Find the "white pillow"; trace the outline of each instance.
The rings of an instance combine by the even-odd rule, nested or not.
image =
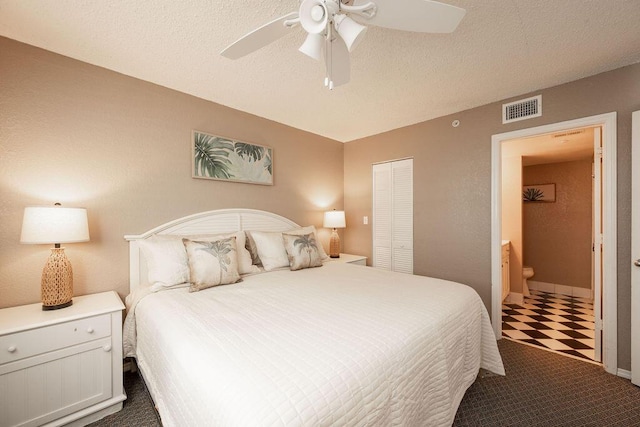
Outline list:
[[[257,266],[261,266],[261,262],[259,257],[255,243],[251,235],[252,231],[245,231],[246,240],[245,245],[246,248],[250,254],[252,261],[253,265]]]
[[[249,251],[245,247],[245,234],[242,230],[238,232],[214,235],[187,236],[167,235],[157,235],[139,242],[141,251],[146,261],[148,273],[148,283],[155,290],[189,282],[190,276],[187,253],[182,242],[183,237],[193,240],[206,241],[212,241],[235,236],[238,250],[238,270],[240,274],[259,273],[259,268],[253,265]]]
[[[282,233],[278,232],[268,232],[252,231],[251,236],[255,242],[258,254],[263,266],[266,271],[271,271],[275,269],[289,266],[288,256],[283,241]]]
[[[152,285],[157,288],[158,286],[167,287],[189,282],[189,271],[187,253],[181,239],[176,236],[155,236],[138,242],[140,249],[146,261],[148,274],[148,284]]]
[[[319,253],[322,260],[325,260],[329,258],[324,249],[323,246],[318,238],[318,234],[315,227],[312,225],[303,227],[284,232],[288,234],[299,235],[306,235],[312,233],[314,234],[315,242],[316,240]]]

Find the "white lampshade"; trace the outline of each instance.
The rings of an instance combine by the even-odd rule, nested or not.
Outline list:
[[[349,52],[353,51],[363,38],[363,37],[367,30],[367,27],[361,25],[345,15],[336,15],[334,20],[336,29],[339,34],[345,43]]]
[[[340,211],[334,210],[325,212],[324,217],[324,222],[323,226],[326,228],[346,228],[345,211]]]
[[[299,51],[312,58],[319,61],[322,57],[323,52],[323,48],[325,41],[324,37],[320,34],[313,33],[309,33],[306,38],[304,43],[299,49]]]
[[[51,207],[26,207],[24,213],[20,243],[33,244],[72,243],[89,241],[89,232],[88,227],[87,212],[85,208],[69,208],[58,206]]]
[[[328,6],[323,0],[304,0],[301,4],[299,11],[300,22],[303,28],[309,33],[314,33],[318,34],[323,32],[325,30],[329,17],[330,11],[328,10]]]

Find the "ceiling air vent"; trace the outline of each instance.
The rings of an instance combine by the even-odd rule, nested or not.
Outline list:
[[[503,124],[505,124],[513,122],[541,116],[542,114],[542,99],[541,95],[505,104],[503,104]]]

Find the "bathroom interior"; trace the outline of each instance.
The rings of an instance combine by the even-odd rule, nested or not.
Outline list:
[[[600,186],[594,184],[599,176],[594,168],[594,151],[602,129],[597,127],[570,130],[521,139],[502,142],[502,330],[504,338],[594,363],[600,362],[600,342],[596,343],[596,331],[594,319],[594,300],[600,293],[595,291],[600,282],[596,276],[601,269],[595,267],[601,258],[594,257],[594,230],[600,216],[597,211]]]

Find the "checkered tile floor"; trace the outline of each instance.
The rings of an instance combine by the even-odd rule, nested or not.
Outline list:
[[[531,291],[531,297],[525,297],[523,304],[503,303],[502,310],[502,330],[503,336],[562,353],[593,361],[594,357],[594,346],[595,342],[593,304],[591,300],[537,291]]]

